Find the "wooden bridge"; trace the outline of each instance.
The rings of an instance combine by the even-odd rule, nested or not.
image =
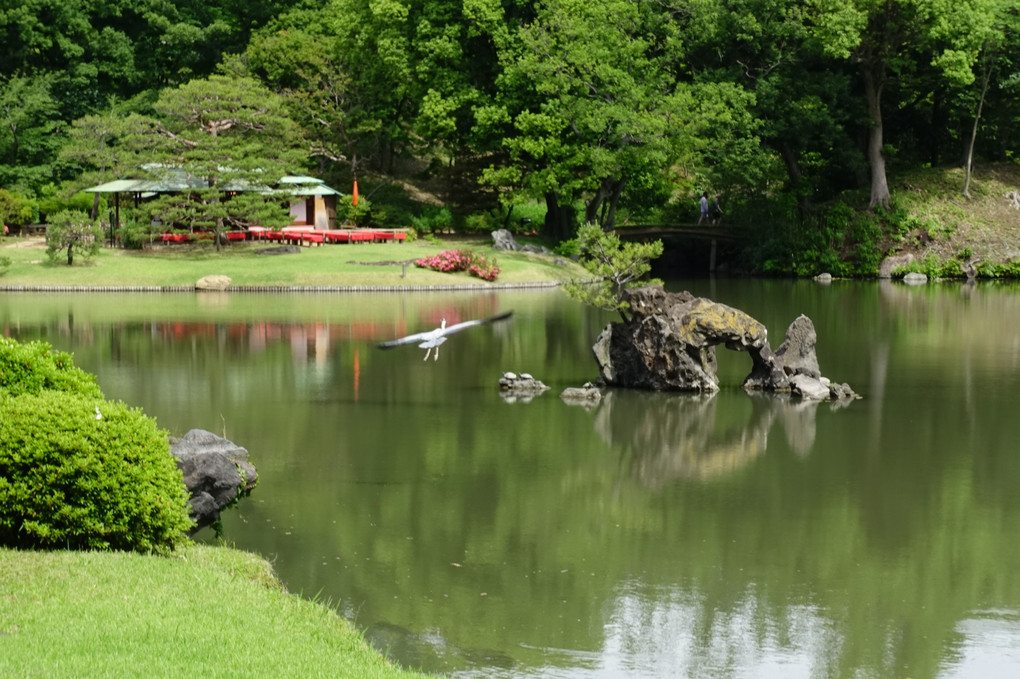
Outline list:
[[[647,225],[631,225],[618,227],[613,232],[623,241],[643,241],[675,239],[693,239],[705,241],[717,240],[730,242],[747,240],[751,235],[749,227],[741,225],[725,224],[715,225],[688,223],[689,224]]]
[[[619,227],[613,231],[623,241],[632,241],[647,242],[661,239],[665,247],[675,246],[674,241],[693,240],[704,242],[709,245],[709,271],[715,273],[718,243],[738,244],[751,238],[752,230],[744,225],[722,224],[717,225],[689,223],[688,224],[652,225],[635,225]]]

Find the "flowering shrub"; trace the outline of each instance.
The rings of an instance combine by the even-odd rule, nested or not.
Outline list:
[[[462,250],[447,250],[426,258],[419,259],[414,262],[416,266],[446,273],[453,273],[467,270],[471,264],[474,256],[470,251]]]
[[[468,270],[470,274],[490,282],[495,281],[501,270],[496,264],[494,259],[491,263],[480,257],[478,262],[470,266]]]
[[[484,256],[478,255],[469,250],[447,250],[426,258],[415,260],[415,266],[445,273],[451,273],[466,271],[470,274],[490,282],[494,281],[500,272],[500,268],[496,264],[495,259],[491,262],[487,261]]]

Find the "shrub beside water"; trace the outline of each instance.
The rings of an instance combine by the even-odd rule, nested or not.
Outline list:
[[[76,367],[70,354],[55,350],[45,342],[20,343],[10,338],[0,337],[0,395],[18,396],[24,394],[39,394],[43,389],[80,394],[102,400],[103,395],[94,376]]]
[[[24,344],[0,337],[0,545],[22,548],[93,549],[168,551],[183,540],[191,524],[187,508],[187,490],[169,448],[166,432],[158,428],[154,420],[122,403],[105,400],[94,377],[73,365],[70,355],[39,342]]]

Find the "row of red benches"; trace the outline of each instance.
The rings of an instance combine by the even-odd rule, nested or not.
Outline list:
[[[232,231],[224,232],[225,237],[233,241],[249,240],[258,241],[285,242],[293,244],[309,244],[402,241],[406,240],[406,233],[398,231],[374,230],[292,230],[274,231],[258,229],[247,231]],[[163,243],[172,243],[189,242],[197,240],[211,240],[214,235],[210,232],[184,233],[167,233],[158,234],[157,239]]]

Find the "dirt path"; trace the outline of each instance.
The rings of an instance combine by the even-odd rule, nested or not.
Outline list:
[[[46,246],[45,237],[39,236],[31,236],[29,237],[8,237],[0,241],[0,248],[30,248],[45,249]]]

